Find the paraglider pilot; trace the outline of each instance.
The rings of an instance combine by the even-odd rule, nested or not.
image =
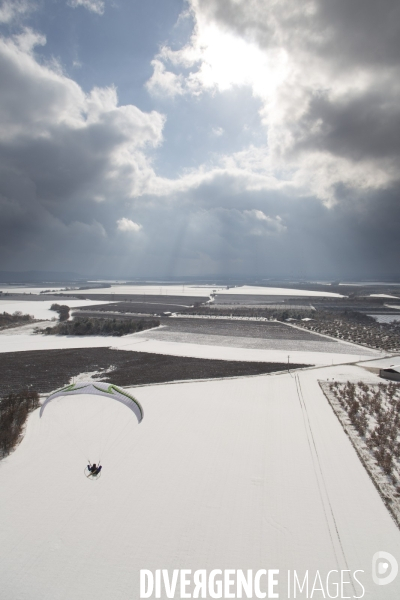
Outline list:
[[[41,406],[40,411],[40,417],[42,418],[46,406],[56,398],[62,396],[81,395],[90,395],[106,397],[123,404],[135,414],[139,424],[143,419],[143,411],[138,401],[132,396],[125,391],[112,384],[104,382],[96,382],[91,381],[87,382],[79,382],[70,384],[54,392],[48,396]],[[87,477],[93,478],[101,474],[102,468],[100,462],[91,464],[91,460],[85,468],[84,472]]]
[[[90,465],[90,462],[87,466],[88,469],[91,474],[96,476],[99,475],[100,471],[102,470],[102,466],[100,465],[97,466],[96,463],[93,463],[93,465]]]

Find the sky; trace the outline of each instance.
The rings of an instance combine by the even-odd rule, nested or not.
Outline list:
[[[303,0],[23,0],[0,0],[0,270],[24,271],[31,270],[72,271],[91,277],[218,277],[358,279],[399,277],[400,247],[400,5],[397,0]]]

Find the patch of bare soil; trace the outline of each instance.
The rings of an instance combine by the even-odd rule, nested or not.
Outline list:
[[[57,388],[69,383],[72,378],[86,372],[99,372],[98,379],[123,386],[129,386],[194,379],[202,379],[262,374],[287,370],[287,363],[248,362],[201,359],[139,352],[117,350],[109,348],[83,348],[81,349],[46,350],[4,353],[0,355],[0,367],[2,375],[0,385],[0,395],[4,395],[13,390],[32,388],[41,393],[48,393]],[[289,368],[294,369],[309,366],[301,364],[291,364]]]

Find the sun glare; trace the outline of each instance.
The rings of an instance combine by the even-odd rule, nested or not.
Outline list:
[[[199,28],[197,43],[203,61],[198,76],[204,86],[209,87],[217,86],[220,91],[226,90],[236,85],[251,85],[255,94],[264,97],[270,97],[285,79],[287,74],[287,55],[283,49],[275,49],[268,52],[262,51],[254,44],[223,31],[213,24]]]

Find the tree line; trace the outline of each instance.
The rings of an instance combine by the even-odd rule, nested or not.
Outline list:
[[[59,320],[62,321],[67,321],[69,318],[70,307],[66,305],[60,305],[56,303],[53,303],[50,308],[50,310],[57,312],[59,316]]]
[[[39,394],[35,391],[29,390],[26,390],[15,393],[10,393],[0,401],[0,459],[8,455],[19,442],[21,439],[23,428],[29,413],[34,410],[39,406]]]
[[[17,311],[12,314],[6,313],[8,312],[3,312],[0,316],[0,329],[14,326],[19,325],[27,324],[32,322],[35,320],[33,316],[28,314],[23,314],[19,311]]]
[[[157,327],[161,324],[159,319],[128,319],[124,320],[115,318],[111,319],[84,317],[77,317],[70,321],[64,321],[59,323],[55,326],[46,328],[41,332],[46,335],[55,335],[102,336],[121,336]]]

